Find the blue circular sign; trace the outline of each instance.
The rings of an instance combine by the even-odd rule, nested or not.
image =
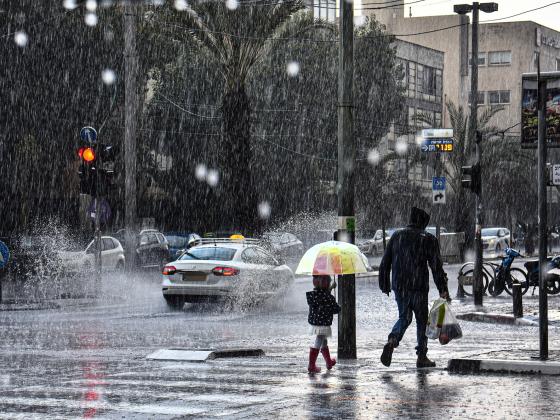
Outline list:
[[[4,242],[0,241],[0,269],[5,267],[8,262],[10,258],[10,253],[8,248]]]
[[[97,139],[97,134],[96,130],[92,127],[88,126],[84,127],[80,130],[80,137],[82,141],[85,141],[91,143],[95,143]]]

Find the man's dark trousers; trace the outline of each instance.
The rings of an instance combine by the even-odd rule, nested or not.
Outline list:
[[[406,330],[412,321],[413,313],[415,317],[417,326],[417,343],[416,352],[418,356],[425,356],[427,352],[427,341],[426,330],[428,318],[428,293],[423,291],[412,291],[408,292],[395,292],[395,299],[397,303],[399,314],[399,318],[388,337],[393,337],[397,342],[401,341]]]

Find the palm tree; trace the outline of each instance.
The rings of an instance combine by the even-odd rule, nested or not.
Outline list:
[[[244,228],[254,227],[258,196],[252,187],[251,173],[252,153],[250,145],[251,133],[251,103],[247,90],[248,81],[257,65],[274,44],[275,39],[295,36],[305,28],[314,26],[312,19],[304,18],[294,19],[294,15],[305,7],[301,0],[273,0],[262,4],[252,1],[241,1],[235,10],[229,10],[224,1],[199,1],[190,3],[190,7],[183,11],[156,12],[156,19],[162,29],[166,29],[176,39],[192,44],[207,57],[209,61],[214,63],[224,82],[224,89],[221,106],[222,124],[224,134],[218,157],[219,166],[221,171],[219,193],[221,197],[222,214],[228,217],[232,226]]]

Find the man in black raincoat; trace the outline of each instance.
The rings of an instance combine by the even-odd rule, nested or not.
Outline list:
[[[449,299],[447,276],[443,269],[438,241],[434,236],[425,231],[430,219],[429,214],[414,206],[411,210],[410,223],[407,227],[394,233],[389,241],[384,255],[381,262],[379,273],[379,286],[383,293],[389,294],[393,289],[399,312],[399,318],[389,335],[388,341],[383,350],[380,361],[386,366],[390,366],[393,351],[398,345],[411,322],[414,313],[417,326],[417,367],[434,367],[435,363],[427,358],[427,342],[426,329],[428,318],[428,301],[429,281],[428,264],[431,269],[434,281],[442,298]]]

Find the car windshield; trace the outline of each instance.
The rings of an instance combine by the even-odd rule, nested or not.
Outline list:
[[[499,229],[497,228],[485,228],[487,229],[482,229],[481,234],[483,236],[498,236],[498,233]]]
[[[181,256],[180,260],[207,260],[228,261],[232,260],[237,250],[235,248],[215,247],[206,247],[204,248],[197,247],[189,249],[189,251]]]
[[[186,247],[187,242],[187,238],[182,236],[170,235],[171,236],[166,236],[166,238],[171,248],[182,248]]]

